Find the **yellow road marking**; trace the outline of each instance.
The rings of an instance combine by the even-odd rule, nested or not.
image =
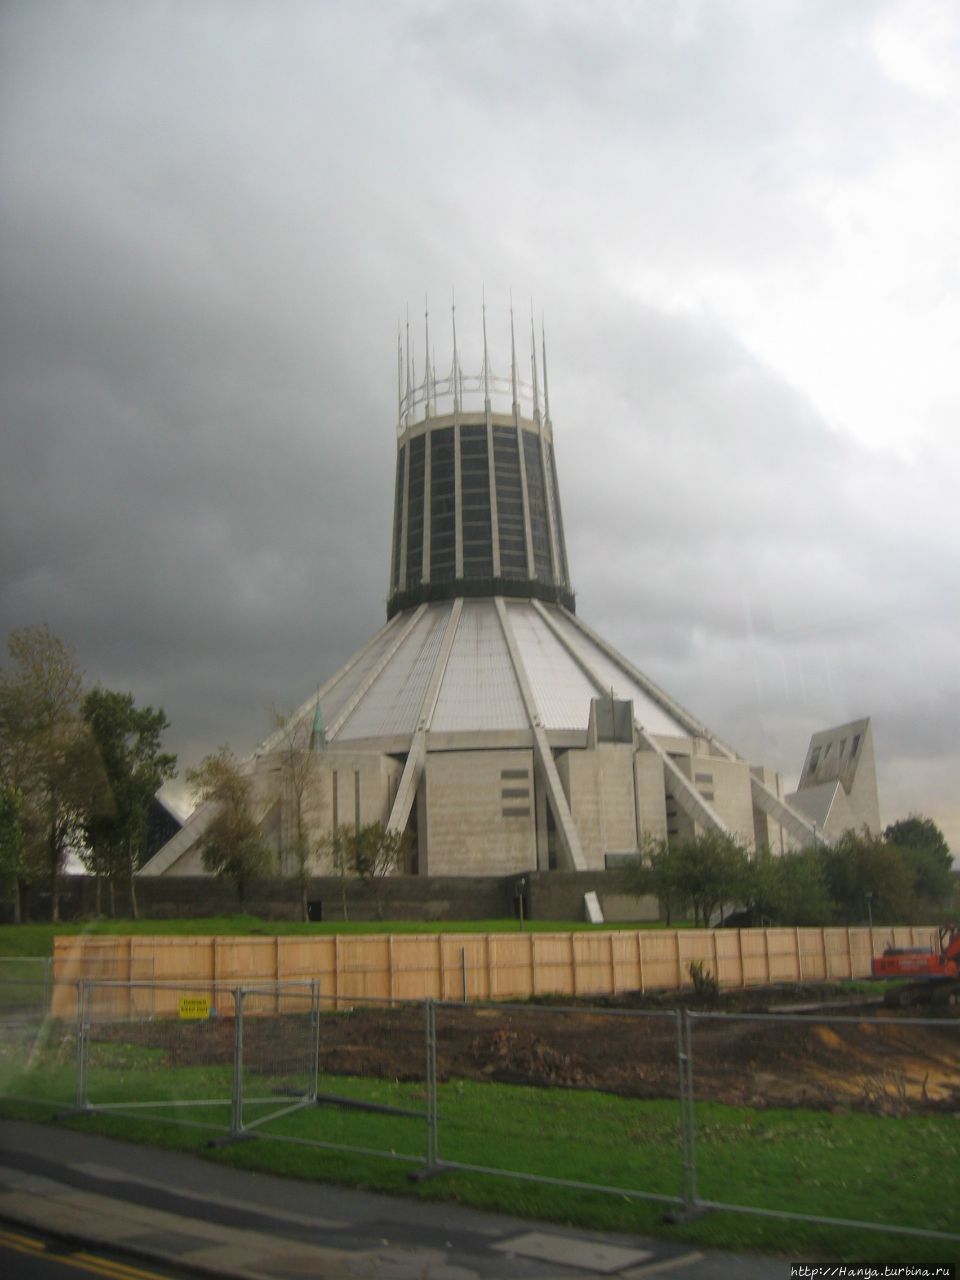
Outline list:
[[[41,1241],[4,1230],[0,1230],[0,1243],[21,1252],[43,1252],[45,1247]]]
[[[652,1277],[686,1267],[702,1259],[703,1255],[698,1252],[694,1251],[689,1253],[631,1268],[626,1272],[632,1280],[641,1280],[645,1277]]]
[[[166,1280],[159,1273],[86,1253],[67,1253],[51,1248],[41,1240],[6,1230],[0,1229],[0,1246],[26,1254],[46,1254],[62,1265],[104,1277],[110,1280]]]
[[[166,1280],[158,1273],[97,1256],[83,1253],[76,1253],[59,1259],[78,1269],[87,1270],[99,1275],[116,1278],[114,1280]]]

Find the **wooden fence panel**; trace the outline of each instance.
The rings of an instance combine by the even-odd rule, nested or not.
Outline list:
[[[276,981],[276,950],[273,938],[241,938],[229,937],[218,939],[218,981],[232,983],[242,980],[254,983]]]
[[[488,999],[489,989],[488,950],[485,935],[470,934],[466,935],[440,935],[444,938],[445,998],[475,1001]]]
[[[678,945],[679,932],[669,931],[642,931],[642,963],[644,979],[643,990],[661,990],[680,986],[680,967]]]
[[[533,944],[535,959],[534,971],[535,975],[536,990],[530,994],[544,995],[572,995],[574,991],[574,972],[572,962],[572,952],[569,938],[558,934],[531,934],[530,937],[536,939]]]
[[[583,996],[689,987],[692,964],[699,964],[724,987],[795,981],[809,982],[868,977],[871,958],[891,945],[929,947],[937,941],[935,928],[888,926],[873,929],[859,927],[625,931],[446,935],[356,935],[300,937],[235,937],[63,936],[54,940],[52,1013],[56,1017],[75,1016],[77,981],[164,982],[198,988],[204,984],[239,985],[309,980],[317,983],[321,997],[341,1008],[362,1000],[522,1000],[535,995]],[[157,995],[156,1014],[176,1012],[177,990]]]
[[[767,983],[769,976],[769,954],[766,930],[745,929],[740,931],[742,970],[742,985],[754,985]]]
[[[393,998],[400,1000],[440,999],[442,974],[439,967],[438,935],[398,935],[393,938],[392,962],[393,966]]]
[[[385,935],[349,936],[340,938],[337,995],[346,1006],[365,998],[375,1000],[389,1000],[391,971],[389,938]]]
[[[53,980],[51,1011],[54,1017],[70,1018],[76,1016],[76,984],[80,981],[129,981],[131,972],[130,947],[128,940],[120,937],[88,938],[81,936],[68,936],[54,939]]]
[[[797,930],[800,979],[805,982],[814,982],[826,980],[826,956],[824,948],[823,930],[819,928],[802,928]]]
[[[849,933],[851,977],[859,978],[871,976],[871,961],[873,955],[871,933],[869,929],[851,929]]]
[[[721,987],[743,986],[743,969],[741,933],[740,929],[718,930],[713,932],[714,954],[714,964],[711,970]]]
[[[691,966],[702,966],[704,973],[713,975],[714,971],[715,954],[713,930],[685,930],[676,932],[676,943],[678,966],[678,980],[676,984],[681,987],[690,986],[693,980],[691,970]]]
[[[294,936],[279,938],[277,977],[281,981],[301,981],[308,980],[318,982],[321,994],[335,995],[333,937],[322,937],[302,938]]]
[[[204,979],[215,982],[221,980],[224,975],[218,968],[218,944],[226,940],[209,937],[139,937],[135,938],[135,954],[152,955],[155,982],[178,981],[187,975],[199,980]]]
[[[849,930],[845,928],[828,928],[822,930],[825,961],[825,976],[827,980],[836,980],[849,979],[852,975],[850,960],[850,937]]]
[[[640,931],[636,933],[613,933],[606,935],[610,945],[610,961],[612,980],[612,994],[621,991],[635,991],[641,989],[640,954],[638,942]]]
[[[767,964],[768,982],[799,982],[799,961],[795,928],[770,928],[765,930],[767,941]]]
[[[591,995],[610,994],[615,989],[616,979],[611,966],[610,934],[590,932],[570,934],[574,942],[572,950],[577,994],[582,996]]]
[[[531,934],[515,934],[491,935],[491,941],[495,938],[495,947],[490,949],[495,958],[496,980],[496,998],[501,999],[524,999],[533,994]]]

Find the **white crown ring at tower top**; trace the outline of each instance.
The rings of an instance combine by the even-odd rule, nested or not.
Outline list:
[[[533,318],[531,314],[530,379],[521,376],[517,359],[512,304],[510,310],[511,340],[510,373],[497,372],[490,361],[486,325],[486,306],[484,302],[482,309],[483,358],[479,372],[464,372],[457,341],[456,306],[451,306],[452,359],[446,373],[439,372],[430,337],[429,310],[424,313],[424,358],[422,372],[418,378],[415,342],[411,337],[409,317],[406,322],[405,335],[398,331],[398,434],[402,434],[418,418],[437,416],[439,404],[446,408],[485,407],[487,401],[521,405],[534,419],[540,417],[540,396],[541,386]],[[549,419],[549,396],[544,329],[541,324],[542,374],[544,416]]]
[[[537,598],[573,609],[550,414],[545,341],[541,330],[543,408],[534,327],[531,317],[531,381],[519,377],[512,306],[510,311],[511,355],[509,377],[494,374],[490,361],[483,305],[483,362],[479,374],[464,375],[457,346],[456,313],[452,307],[452,361],[448,375],[438,378],[430,352],[429,316],[425,314],[425,360],[422,380],[417,382],[408,322],[405,347],[398,335],[398,447],[388,617],[424,602],[467,596],[503,596]]]

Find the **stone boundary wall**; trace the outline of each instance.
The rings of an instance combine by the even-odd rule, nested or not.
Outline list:
[[[691,985],[690,965],[699,963],[725,987],[869,977],[871,958],[888,946],[930,946],[935,930],[910,926],[873,928],[778,928],[731,930],[645,930],[548,933],[250,937],[172,936],[58,936],[53,945],[54,1017],[75,1016],[79,981],[144,984],[139,996],[135,987],[116,988],[110,1004],[114,1016],[124,1014],[124,1001],[139,1007],[143,992],[152,989],[152,1014],[174,1016],[183,990],[282,982],[315,982],[326,1008],[339,1009],[367,1001],[436,1000],[456,1001],[521,1000],[541,996],[602,996],[624,991],[668,990]]]
[[[461,920],[515,918],[518,914],[517,900],[520,876],[435,877],[391,876],[381,881],[382,918],[404,920]],[[528,919],[578,921],[585,919],[583,897],[590,890],[598,892],[607,920],[657,920],[656,901],[624,895],[620,872],[528,872],[523,875],[524,912]],[[178,877],[138,877],[136,887],[139,914],[143,919],[194,918],[237,913],[240,909],[233,884],[210,876]],[[327,921],[342,920],[345,889],[347,918],[352,921],[377,919],[376,895],[354,879],[342,882],[335,877],[312,878],[307,899],[316,907],[312,918]],[[243,910],[266,920],[300,920],[299,892],[291,880],[265,879],[252,884]],[[63,877],[60,907],[63,921],[86,919],[95,916],[95,879],[90,875]],[[49,899],[33,887],[25,898],[25,917],[35,920],[49,919]],[[127,919],[131,914],[128,891],[119,887],[116,893],[116,914]],[[109,895],[105,885],[102,890],[101,911],[109,913]]]

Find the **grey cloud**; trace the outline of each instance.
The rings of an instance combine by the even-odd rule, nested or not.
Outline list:
[[[383,622],[393,487],[396,327],[408,301],[420,371],[425,292],[438,363],[448,365],[451,286],[465,363],[479,369],[480,296],[485,287],[493,360],[506,366],[509,289],[515,289],[521,358],[528,361],[529,295],[546,310],[552,406],[574,583],[582,616],[747,755],[796,771],[810,731],[851,714],[873,714],[890,803],[903,804],[902,777],[918,779],[914,807],[952,815],[943,787],[913,765],[955,748],[957,584],[952,406],[924,425],[925,451],[912,463],[860,448],[747,349],[724,315],[642,296],[643,267],[678,279],[678,295],[709,293],[713,271],[756,275],[770,291],[784,262],[828,271],[835,245],[807,182],[864,180],[922,126],[919,103],[882,77],[868,38],[873,6],[305,4],[272,9],[215,2],[136,7],[120,2],[89,5],[7,4],[0,19],[0,370],[3,447],[0,612],[4,630],[44,619],[76,647],[89,676],[165,707],[186,764],[223,739],[247,751],[268,728],[270,705],[295,706]]]

